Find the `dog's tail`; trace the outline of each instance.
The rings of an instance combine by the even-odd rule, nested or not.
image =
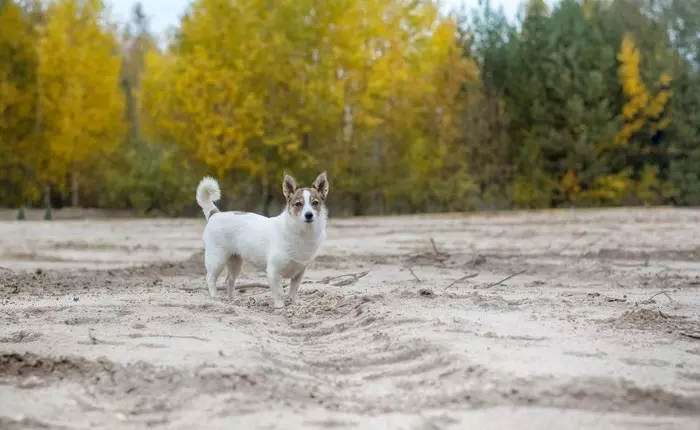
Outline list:
[[[218,208],[213,204],[221,198],[221,191],[218,183],[214,178],[206,176],[200,182],[196,190],[196,201],[202,209],[207,222],[212,215],[219,212]]]

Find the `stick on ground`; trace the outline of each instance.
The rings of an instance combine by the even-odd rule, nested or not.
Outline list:
[[[680,335],[690,338],[698,340],[700,340],[700,332],[695,333],[685,332],[679,332]]]
[[[468,279],[473,278],[479,275],[478,271],[473,273],[470,273],[454,281],[446,287],[443,291],[445,291],[459,283],[460,283]]]
[[[670,302],[675,302],[675,300],[669,295],[667,291],[663,290],[661,290],[661,291],[653,295],[646,300],[644,301],[647,302],[651,302],[651,300],[660,295],[665,295]]]
[[[340,278],[349,277],[349,279],[344,279],[330,285],[337,286],[344,286],[348,285],[353,284],[366,275],[371,271],[367,270],[367,271],[357,273],[353,273],[335,276],[325,278],[318,282],[328,284],[333,280],[340,279]]]
[[[407,268],[410,273],[418,283],[420,283],[422,282],[421,279],[418,278],[411,267],[407,267]]]
[[[526,272],[527,269],[523,269],[523,270],[508,276],[497,282],[485,286],[482,288],[490,288],[501,284],[525,272]]]
[[[433,249],[436,256],[439,255],[440,255],[440,253],[437,248],[436,244],[433,238],[430,238],[430,241]]]

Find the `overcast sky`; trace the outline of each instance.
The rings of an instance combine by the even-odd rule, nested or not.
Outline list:
[[[149,21],[151,30],[154,34],[163,35],[165,30],[172,26],[177,25],[180,17],[185,11],[191,0],[142,0],[141,2]],[[132,7],[139,0],[107,0],[115,17],[121,21],[126,21],[130,18]],[[512,19],[516,16],[518,8],[522,0],[492,0],[492,5],[495,7],[502,5],[508,17]],[[454,7],[465,5],[469,8],[474,7],[478,5],[478,0],[442,0],[445,8],[449,10]]]

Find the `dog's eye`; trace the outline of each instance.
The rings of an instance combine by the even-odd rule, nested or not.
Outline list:
[[[315,199],[312,203],[313,206],[317,206],[319,203],[320,202],[316,200]]]
[[[302,207],[303,205],[303,203],[299,201],[295,203],[295,206],[298,207]]]

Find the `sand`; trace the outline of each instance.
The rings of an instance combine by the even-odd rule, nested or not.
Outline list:
[[[120,220],[0,222],[0,429],[77,428],[416,429],[632,429],[698,429],[700,414],[700,211],[673,209],[620,209],[603,211],[552,211],[525,213],[331,219],[327,239],[319,258],[310,267],[300,293],[301,303],[274,311],[262,274],[245,267],[233,302],[226,300],[221,276],[218,299],[209,299],[205,285],[201,245],[202,220]]]

